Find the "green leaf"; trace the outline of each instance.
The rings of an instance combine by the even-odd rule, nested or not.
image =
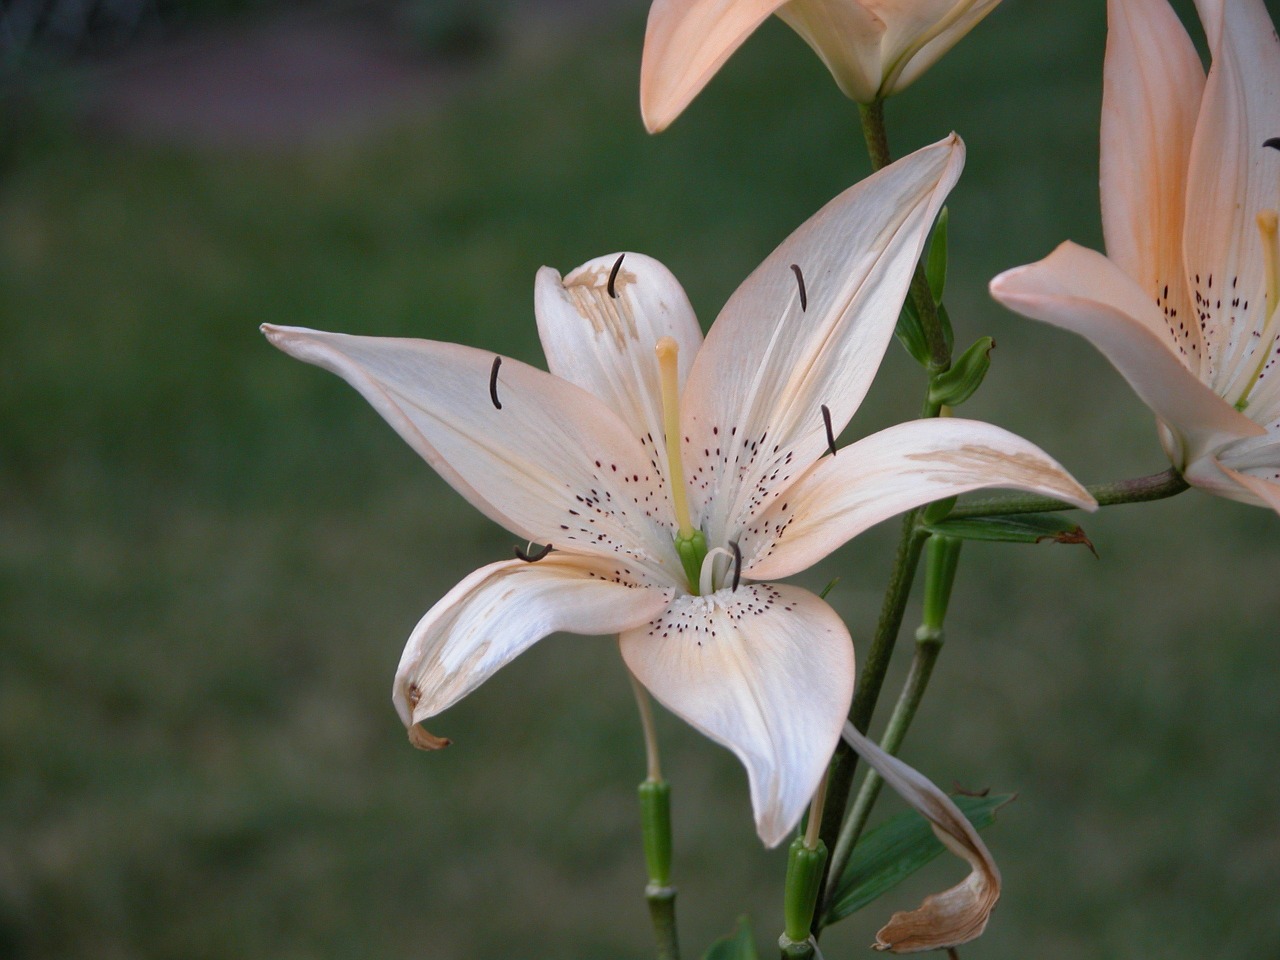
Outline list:
[[[935,305],[940,305],[943,299],[947,272],[948,254],[948,229],[949,215],[948,208],[943,207],[932,234],[925,267],[926,277]]]
[[[962,539],[996,542],[1037,543],[1047,540],[1062,544],[1083,544],[1096,555],[1096,551],[1082,528],[1067,517],[1056,513],[1029,513],[941,520],[924,526],[929,532]]]
[[[825,920],[828,925],[851,915],[871,903],[942,853],[944,848],[927,821],[914,811],[907,811],[886,821],[864,835],[856,846],[837,887]],[[994,822],[996,811],[1014,799],[1013,793],[990,796],[954,795],[952,799],[977,830],[982,830]]]
[[[937,304],[937,314],[940,327],[941,327],[946,348],[949,354],[954,348],[954,333],[947,309],[945,304]]]
[[[954,361],[950,369],[933,377],[929,389],[929,402],[955,407],[969,399],[982,383],[990,367],[990,355],[995,346],[995,341],[989,337],[982,337]]]
[[[895,328],[895,336],[912,357],[923,366],[927,367],[930,361],[930,353],[918,313],[912,301],[909,297],[904,303]]]
[[[703,956],[703,960],[759,960],[748,918],[744,916],[738,919],[738,925],[735,932],[714,942]]]

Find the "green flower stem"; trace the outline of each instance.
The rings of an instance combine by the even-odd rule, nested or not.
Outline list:
[[[657,960],[680,960],[680,955],[677,937],[675,915],[675,889],[671,887],[659,887],[652,884],[646,887],[646,895],[655,939]]]
[[[943,623],[956,571],[961,542],[951,538],[934,536],[929,539],[925,577],[923,623],[916,633],[915,651],[907,677],[882,739],[881,746],[888,753],[896,755],[916,714],[943,644]],[[868,770],[847,819],[841,829],[832,854],[830,876],[839,879],[864,828],[884,782],[876,772]]]
[[[902,623],[916,568],[928,535],[919,529],[917,523],[921,510],[908,511],[903,519],[902,534],[876,630],[860,673],[850,713],[850,721],[862,732],[866,731],[879,696]],[[820,835],[828,849],[834,849],[840,833],[857,764],[857,755],[841,741],[829,771],[827,798]],[[830,897],[834,888],[831,877],[839,877],[848,856],[846,851],[843,863],[831,858],[827,865],[824,900]],[[827,906],[826,902],[816,915],[815,926],[819,926]]]
[[[909,295],[918,313],[930,352],[929,371],[931,375],[944,372],[950,367],[951,357],[938,315],[937,309],[922,264],[917,263],[910,287]],[[877,100],[871,103],[859,105],[863,135],[873,170],[879,170],[890,164],[893,160],[884,119],[884,100]]]
[[[884,118],[884,101],[880,99],[868,104],[859,104],[862,130],[873,169],[878,170],[890,164],[893,159],[889,144]]]
[[[1153,501],[1170,497],[1189,489],[1189,484],[1174,467],[1160,473],[1126,480],[1089,485],[1085,488],[1092,494],[1101,506]],[[947,519],[953,519],[1077,509],[1072,505],[1051,498],[1026,495],[1028,496],[1004,496],[979,499],[960,504],[947,515]]]
[[[675,915],[676,888],[671,885],[672,837],[670,814],[670,784],[662,778],[656,735],[648,693],[633,675],[629,675],[640,716],[646,749],[647,777],[638,787],[643,842],[648,878],[645,893],[654,933],[657,960],[680,960]]]
[[[784,932],[778,941],[784,960],[807,960],[815,955],[816,945],[809,933],[822,885],[828,849],[819,836],[819,827],[822,822],[830,770],[819,783],[811,803],[803,836],[796,838],[790,847],[784,889]]]

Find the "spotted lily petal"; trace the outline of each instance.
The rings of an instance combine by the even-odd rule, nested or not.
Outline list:
[[[619,644],[628,667],[662,704],[708,736],[732,750],[747,768],[759,836],[769,847],[780,843],[803,814],[836,746],[853,691],[854,666],[852,641],[842,621],[823,600],[796,586],[755,583],[699,597],[680,596],[663,615],[647,625],[622,633]]]
[[[610,634],[639,625],[660,613],[669,604],[673,590],[667,585],[654,583],[642,574],[601,558],[555,552],[536,562],[514,560],[492,564],[475,571],[445,596],[423,617],[409,638],[398,669],[393,690],[393,702],[405,725],[410,728],[454,704],[534,642],[558,630],[582,634]]]
[[[666,520],[664,481],[631,431],[599,400],[572,384],[515,360],[504,360],[493,377],[495,354],[458,345],[419,340],[351,336],[269,325],[262,328],[273,344],[295,357],[333,371],[353,385],[427,462],[484,513],[521,537],[643,565],[654,570],[679,570]]]
[[[1256,352],[1272,347],[1255,336],[1259,325],[1250,321],[1265,305],[1264,253],[1256,220],[1259,211],[1280,209],[1280,151],[1263,147],[1264,141],[1280,135],[1280,44],[1261,0],[1237,0],[1223,7],[1220,40],[1215,49],[1190,159],[1184,239],[1185,265],[1205,330],[1210,363],[1207,379],[1216,392],[1233,400],[1257,365]]]
[[[1108,257],[1160,306],[1169,322],[1164,332],[1194,374],[1199,375],[1202,358],[1200,330],[1183,268],[1182,236],[1188,160],[1206,78],[1192,41],[1165,0],[1108,0],[1109,19],[1102,118],[1101,191],[1103,223]]]
[[[917,910],[896,913],[877,934],[876,949],[903,953],[950,948],[969,942],[982,934],[1001,893],[1001,877],[993,858],[972,824],[947,796],[924,776],[899,759],[890,755],[847,723],[843,727],[843,738],[909,805],[929,821],[939,840],[954,854],[968,861],[973,870],[964,881],[941,893],[929,896]]]
[[[694,311],[677,279],[659,262],[642,254],[625,253],[593,259],[563,278],[549,266],[539,270],[535,287],[535,306],[540,336],[551,373],[584,388],[603,401],[632,429],[663,474],[667,473],[659,369],[655,359],[655,346],[662,337],[672,337],[678,345],[678,383],[683,386],[703,338]]]
[[[838,196],[781,244],[730,298],[712,328],[690,374],[682,409],[694,508],[711,543],[729,539],[829,446],[822,406],[826,406],[834,433],[842,431],[863,399],[888,344],[918,258],[936,214],[959,175],[964,159],[963,143],[954,135],[887,167]]]
[[[1200,381],[1174,353],[1163,333],[1165,320],[1136,284],[1104,256],[1068,242],[1038,263],[1004,272],[991,281],[991,293],[998,301],[1023,314],[1081,334],[1103,353],[1159,418],[1185,438],[1188,451],[1210,450],[1228,441],[1263,432],[1258,425],[1231,407]]]
[[[984,487],[1008,487],[1053,497],[1086,509],[1096,509],[1095,499],[1056,462],[1035,445],[997,426],[969,420],[945,418],[902,423],[860,440],[821,461],[762,514],[741,540],[745,573],[754,578],[780,578],[806,568],[874,524],[916,506]]]

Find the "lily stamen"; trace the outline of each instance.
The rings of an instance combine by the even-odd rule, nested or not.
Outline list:
[[[825,404],[820,406],[830,453],[833,457],[837,454],[837,449],[830,412],[828,407]]]
[[[715,566],[721,556],[730,561],[734,560],[734,554],[721,546],[708,551],[702,562],[699,579],[699,595],[707,596],[715,592],[717,588],[716,584],[719,579],[716,575]]]
[[[498,397],[497,388],[497,379],[502,360],[501,356],[495,356],[490,374],[489,389],[491,400],[496,409],[501,410],[502,405]]]
[[[807,311],[807,293],[804,278],[800,266],[794,263],[789,266],[794,274],[797,282],[801,312]]]
[[[742,557],[741,550],[737,541],[730,541],[730,547],[732,548],[734,561],[734,568],[731,590],[736,591],[739,586],[741,577]]]
[[[625,257],[625,253],[619,255],[612,267],[607,282],[607,291],[609,296],[613,299],[617,299],[618,295],[615,285],[622,264]]]
[[[523,549],[518,545],[515,546],[514,551],[516,557],[521,560],[530,563],[534,563],[545,558],[553,550],[553,546],[549,543],[544,545],[539,551],[535,552],[531,549],[533,545],[531,541],[528,546]]]

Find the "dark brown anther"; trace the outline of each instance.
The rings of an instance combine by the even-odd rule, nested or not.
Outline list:
[[[544,558],[551,552],[553,548],[551,544],[545,544],[539,551],[532,553],[528,553],[518,545],[514,548],[515,556],[522,561],[530,563],[534,563]]]
[[[823,418],[829,449],[833,457],[837,454],[837,450],[830,412],[825,404],[820,407]]]
[[[797,282],[802,313],[807,310],[807,296],[804,278],[799,264],[791,264],[790,267],[794,274]]]
[[[741,550],[737,541],[730,541],[730,546],[732,549],[734,557],[734,572],[731,587],[731,591],[736,591],[740,583],[742,560]]]
[[[489,389],[491,400],[496,409],[501,410],[502,405],[498,397],[497,388],[497,379],[502,360],[501,356],[495,356],[491,370]]]
[[[625,257],[625,253],[619,255],[610,272],[607,283],[607,292],[611,298],[616,299],[618,296],[615,286],[616,280],[622,264]]]
[[[1272,137],[1263,142],[1263,146],[1272,148],[1280,151],[1280,137]]]

